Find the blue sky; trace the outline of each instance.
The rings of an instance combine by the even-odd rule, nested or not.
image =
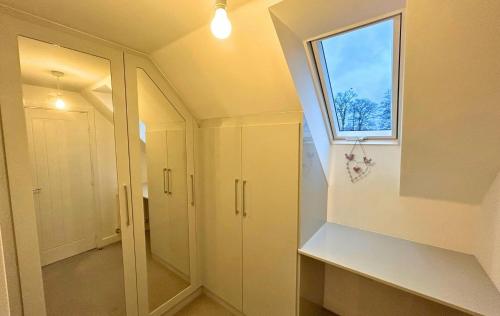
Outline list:
[[[334,94],[353,88],[358,93],[358,97],[371,99],[372,101],[379,102],[381,101],[386,91],[391,88],[392,82],[393,20],[389,19],[372,25],[326,39],[322,41],[326,61],[332,83]]]

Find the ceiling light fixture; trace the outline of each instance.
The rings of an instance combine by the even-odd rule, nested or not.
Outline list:
[[[232,30],[232,26],[230,21],[228,18],[226,10],[226,0],[216,0],[215,13],[211,23],[211,30],[214,36],[219,39],[224,39],[228,38]]]
[[[64,76],[64,73],[59,71],[54,71],[56,70],[50,72],[55,78],[56,76],[57,84],[57,91],[55,103],[55,107],[59,109],[64,109],[66,105],[64,100],[61,98],[62,94],[60,90],[60,78]]]

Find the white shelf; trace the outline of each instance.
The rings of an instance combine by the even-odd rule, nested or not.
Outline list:
[[[350,271],[457,309],[474,314],[491,315],[500,315],[500,294],[477,261],[474,256],[365,231],[327,222],[298,250],[301,254]]]

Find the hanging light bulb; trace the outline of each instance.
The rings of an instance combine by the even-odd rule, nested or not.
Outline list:
[[[51,72],[54,77],[56,77],[57,83],[57,93],[55,103],[55,107],[59,109],[64,109],[66,105],[65,102],[61,96],[62,96],[62,94],[60,90],[60,78],[64,76],[64,73],[59,71],[53,71]]]
[[[226,10],[226,0],[216,0],[215,13],[211,23],[211,30],[214,36],[219,39],[226,39],[231,34],[232,28],[231,22],[228,18]]]

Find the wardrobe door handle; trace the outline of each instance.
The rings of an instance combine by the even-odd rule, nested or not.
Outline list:
[[[242,187],[242,208],[243,216],[245,217],[247,216],[246,207],[246,180],[243,180]]]
[[[234,206],[235,210],[235,214],[237,215],[239,214],[238,203],[238,186],[239,180],[237,179],[235,179],[234,188],[234,201],[235,205]]]
[[[164,193],[167,193],[168,195],[168,191],[166,183],[167,182],[166,177],[167,179],[167,168],[163,168],[163,181],[164,189]]]
[[[168,185],[168,191],[167,193],[171,195],[172,194],[171,187],[171,171],[172,171],[171,169],[167,169],[167,173]]]
[[[130,225],[130,221],[129,204],[129,199],[128,188],[126,184],[123,185],[125,199],[125,203],[126,217],[126,225],[128,226]]]
[[[191,179],[191,205],[194,206],[195,204],[195,190],[194,175],[190,175]]]

